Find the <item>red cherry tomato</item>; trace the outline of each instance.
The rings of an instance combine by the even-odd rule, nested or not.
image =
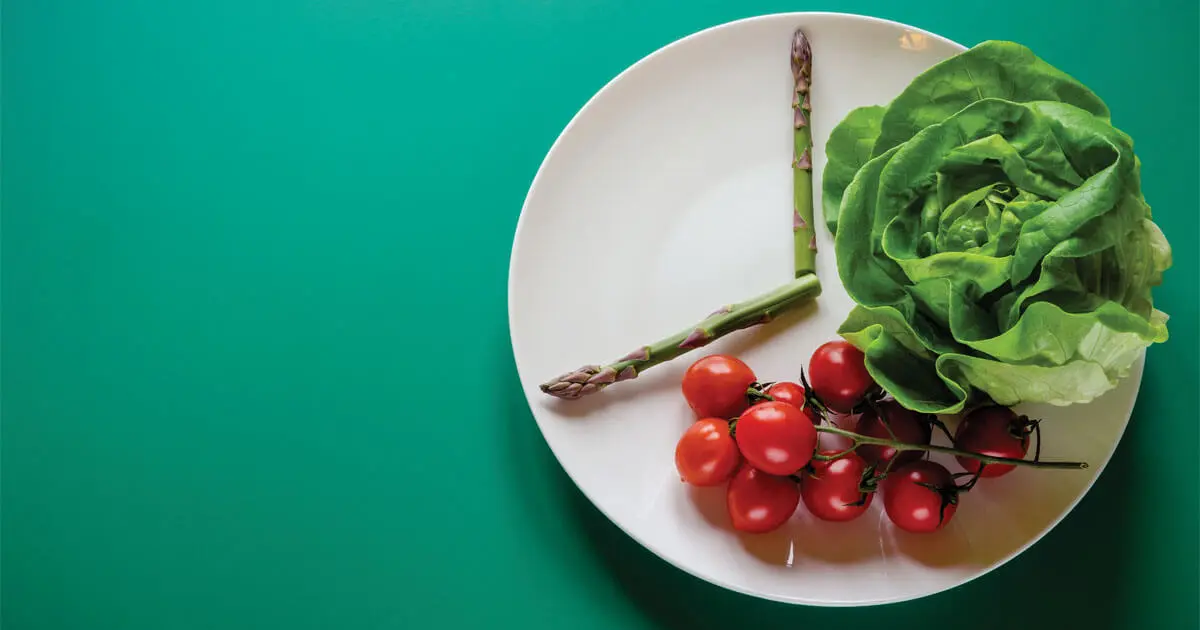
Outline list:
[[[682,392],[688,404],[697,416],[702,418],[711,417],[730,419],[740,413],[748,407],[747,390],[756,380],[755,374],[745,363],[734,357],[726,355],[710,355],[698,360],[687,369],[682,381]]]
[[[912,533],[929,533],[939,530],[950,522],[957,509],[957,494],[951,473],[942,465],[928,460],[920,460],[893,471],[881,482],[880,487],[885,513],[898,528]],[[931,484],[942,491],[937,491],[920,484]]]
[[[727,489],[727,509],[735,529],[739,531],[753,533],[763,533],[771,531],[781,526],[792,516],[799,504],[800,496],[796,482],[789,478],[771,475],[758,470],[748,465],[743,465],[729,482]]]
[[[860,416],[857,426],[857,433],[871,437],[896,440],[903,443],[925,445],[930,444],[932,437],[932,425],[919,414],[903,407],[893,401],[884,401],[876,405],[876,409],[868,409]],[[893,470],[903,465],[921,459],[924,451],[912,450],[901,451],[898,455],[895,447],[869,444],[858,447],[856,452],[867,462],[882,469],[884,464],[894,458]]]
[[[814,393],[826,407],[836,412],[844,414],[851,412],[855,405],[862,401],[874,382],[866,368],[864,354],[851,344],[843,340],[834,340],[826,343],[817,348],[809,361],[808,381]]]
[[[717,418],[706,418],[693,423],[683,434],[677,444],[675,452],[676,467],[684,482],[700,487],[717,485],[724,482],[730,478],[741,461],[737,446],[730,434],[728,421]]]
[[[740,415],[735,426],[735,440],[742,455],[752,466],[769,474],[778,475],[789,475],[797,472],[809,462],[816,448],[817,438],[816,429],[802,411],[790,404],[776,401],[768,401],[755,404]]]
[[[811,405],[806,404],[806,391],[802,385],[793,382],[781,381],[770,386],[765,393],[777,401],[787,403],[801,409],[814,425],[820,424],[821,418],[818,411]]]
[[[954,442],[956,448],[989,456],[1023,459],[1028,450],[1032,425],[1027,418],[1018,416],[1007,407],[988,406],[974,410],[966,416],[956,430]],[[1009,464],[986,464],[978,476],[986,478],[1000,477],[1012,471],[1016,466]],[[961,456],[957,460],[967,472],[975,473],[980,470],[981,461]]]
[[[863,493],[860,488],[867,465],[862,459],[853,453],[848,453],[834,460],[816,460],[812,462],[813,473],[802,476],[800,485],[801,497],[808,511],[818,518],[828,521],[848,521],[858,517],[868,509],[874,497],[874,492]],[[827,450],[820,453],[827,456],[837,455],[838,451]]]

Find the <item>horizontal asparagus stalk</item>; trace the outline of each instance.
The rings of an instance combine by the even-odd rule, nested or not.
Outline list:
[[[612,384],[632,379],[651,367],[673,359],[733,332],[769,322],[783,313],[819,296],[821,291],[820,282],[815,274],[808,273],[768,292],[740,303],[724,306],[694,325],[650,345],[643,346],[607,365],[586,365],[543,383],[540,388],[543,393],[563,399],[576,399],[599,391]]]

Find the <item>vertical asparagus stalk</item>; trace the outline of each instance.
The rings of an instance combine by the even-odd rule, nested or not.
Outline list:
[[[813,221],[811,131],[810,125],[811,109],[809,94],[811,82],[811,47],[803,32],[798,29],[794,32],[791,49],[791,66],[794,83],[792,101],[794,134],[793,175],[793,191],[794,271],[797,278],[815,271],[816,242]]]
[[[811,135],[809,124],[811,109],[809,94],[811,78],[811,48],[803,31],[795,30],[791,48],[791,64],[794,88],[792,101],[794,136],[793,183],[795,256],[794,279],[771,291],[737,304],[724,306],[694,325],[649,345],[642,347],[607,365],[586,365],[541,384],[542,393],[562,399],[576,399],[599,391],[615,383],[632,379],[651,367],[671,360],[735,331],[766,323],[783,313],[821,295],[821,286],[815,274],[816,243],[813,221]]]
[[[735,331],[766,323],[783,313],[818,296],[822,290],[815,274],[808,273],[768,292],[740,303],[724,306],[694,325],[650,345],[640,347],[608,365],[586,365],[542,384],[540,388],[543,393],[563,399],[575,399],[601,390],[614,383],[633,379],[643,371],[693,350]]]

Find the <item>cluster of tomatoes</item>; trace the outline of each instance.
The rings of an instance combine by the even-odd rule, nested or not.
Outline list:
[[[762,384],[749,366],[735,357],[720,354],[703,357],[689,367],[682,381],[682,393],[698,420],[685,431],[676,445],[675,464],[684,482],[700,487],[726,484],[727,509],[735,530],[759,534],[781,527],[803,502],[810,514],[827,521],[851,521],[868,510],[876,493],[881,494],[885,513],[898,528],[915,533],[935,532],[949,523],[957,508],[958,494],[983,477],[999,477],[1015,468],[1010,464],[983,464],[977,459],[961,455],[958,460],[965,472],[954,475],[942,464],[925,458],[924,450],[900,450],[891,444],[859,443],[838,451],[818,447],[819,426],[832,417],[854,421],[854,435],[914,446],[931,444],[936,418],[908,410],[886,396],[866,370],[863,353],[849,343],[839,340],[822,344],[810,358],[806,379]],[[973,411],[962,420],[953,438],[955,449],[995,457],[1023,458],[1027,452],[1032,424],[1005,407],[990,406]],[[957,477],[972,477],[968,484],[958,485]]]

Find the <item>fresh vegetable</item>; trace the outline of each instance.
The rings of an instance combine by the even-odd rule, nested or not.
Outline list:
[[[852,520],[863,514],[870,506],[875,493],[863,490],[868,467],[865,461],[853,453],[841,454],[835,451],[824,450],[819,453],[830,460],[814,460],[811,464],[811,472],[801,477],[800,488],[802,501],[810,513],[823,520],[839,522]]]
[[[1114,387],[1148,345],[1167,340],[1166,315],[1154,308],[1151,292],[1171,264],[1171,248],[1153,220],[1140,186],[1140,164],[1129,137],[1113,126],[1106,105],[1085,86],[1013,42],[986,42],[928,69],[887,106],[856,109],[831,132],[823,183],[825,220],[834,234],[839,277],[856,305],[838,332],[865,353],[868,372],[905,407],[925,413],[957,413],[979,400],[1010,406],[1023,401],[1061,405],[1087,402]]]
[[[995,456],[1021,459],[1027,454],[1034,423],[1024,416],[1019,416],[1009,409],[1004,407],[989,405],[974,410],[965,416],[957,428],[954,437],[955,447],[966,451]],[[957,460],[966,471],[987,478],[1000,477],[1014,470],[1015,466],[1007,464],[982,464],[979,460],[960,455]]]
[[[719,418],[704,418],[692,424],[683,434],[677,444],[675,452],[676,467],[683,481],[695,486],[704,487],[718,485],[728,480],[736,470],[742,460],[736,444],[730,434],[729,422]]]
[[[863,352],[843,339],[823,343],[812,355],[809,363],[808,380],[815,396],[830,410],[844,414],[849,413],[864,397],[875,382],[865,367]]]
[[[735,530],[750,533],[766,533],[783,525],[794,513],[799,503],[800,495],[797,483],[790,478],[767,474],[749,465],[742,465],[728,484],[726,498],[728,512]]]
[[[793,184],[794,273],[796,278],[815,272],[815,259],[817,248],[815,232],[813,228],[812,170],[811,107],[809,94],[812,77],[812,51],[807,38],[801,30],[796,30],[793,35],[791,51],[791,67],[793,79],[792,107],[793,111],[793,155],[792,160]]]
[[[764,393],[772,399],[778,401],[790,404],[802,410],[814,425],[819,424],[822,420],[820,412],[812,405],[808,403],[806,391],[802,385],[788,381],[781,381],[773,384],[766,389]]]
[[[586,365],[541,384],[540,389],[544,394],[571,401],[599,391],[615,383],[632,379],[649,368],[675,358],[733,332],[769,322],[781,314],[819,296],[822,288],[815,273],[816,237],[813,227],[811,113],[809,93],[812,76],[812,49],[803,31],[796,29],[793,34],[790,57],[793,79],[793,188],[794,280],[773,290],[740,303],[723,306],[697,324],[648,346],[644,346],[607,365]]]
[[[742,455],[753,467],[770,474],[783,476],[796,473],[810,461],[816,447],[817,433],[812,423],[804,413],[792,404],[776,401],[767,401],[753,405],[738,417],[735,426],[735,440]]]
[[[900,529],[915,533],[929,533],[939,530],[949,523],[957,510],[958,490],[950,472],[939,463],[927,460],[920,460],[893,471],[879,484],[886,516]]]
[[[929,418],[902,407],[894,401],[881,401],[862,413],[857,423],[856,432],[861,435],[915,445],[930,445],[932,438],[932,425]],[[858,448],[857,452],[867,462],[881,467],[894,459],[892,467],[898,467],[921,458],[924,452],[920,450],[898,450],[895,446],[883,444],[866,444]]]
[[[783,313],[819,296],[822,288],[816,274],[806,274],[773,290],[743,302],[722,307],[697,324],[648,346],[640,347],[618,360],[606,365],[586,365],[541,384],[539,389],[547,395],[572,400],[600,391],[614,383],[632,379],[649,368],[680,356],[735,331],[766,323]]]
[[[732,422],[725,415],[702,417],[683,432],[675,448],[675,465],[683,482],[696,486],[717,486],[726,482],[726,507],[736,530],[748,533],[766,533],[785,523],[802,500],[815,517],[833,522],[853,520],[868,510],[877,491],[884,493],[885,511],[900,528],[912,531],[934,531],[942,525],[929,514],[952,516],[959,497],[981,479],[1015,466],[1055,469],[1086,469],[1085,462],[1042,461],[1038,454],[1026,461],[1023,447],[1014,452],[1003,431],[1020,431],[1026,438],[1033,423],[1002,407],[983,408],[965,418],[956,435],[957,448],[931,444],[934,417],[909,410],[873,388],[860,397],[862,412],[855,432],[820,423],[821,415],[811,418],[810,396],[803,386],[789,381],[775,382],[763,389],[751,367],[732,355],[714,354],[699,359],[686,371],[681,388],[691,406],[699,410],[743,408]],[[959,474],[972,478],[960,486],[943,466],[920,459],[925,451],[954,455],[969,472]],[[827,433],[850,440],[846,451],[818,450],[818,433]],[[984,475],[973,474],[982,463]]]
[[[686,371],[681,386],[684,397],[690,407],[698,417],[733,418],[748,407],[747,391],[756,380],[754,372],[742,361],[732,356],[718,354],[707,356],[693,363]]]

